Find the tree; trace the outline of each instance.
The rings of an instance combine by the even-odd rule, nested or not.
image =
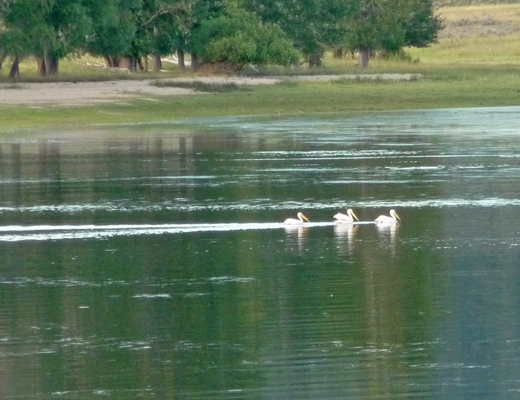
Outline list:
[[[9,76],[14,77],[19,76],[19,63],[21,58],[30,55],[35,55],[39,38],[48,32],[42,22],[44,13],[46,9],[43,7],[37,7],[36,2],[24,1],[4,1],[0,3],[0,13],[5,28],[0,34],[0,41],[3,53],[12,56],[13,62]]]
[[[177,40],[178,50],[182,53],[187,52],[191,53],[191,64],[193,70],[197,70],[201,65],[201,61],[198,52],[200,49],[200,43],[192,37],[199,29],[204,22],[226,15],[230,7],[234,6],[231,0],[191,0],[191,5],[188,12],[182,18]]]
[[[405,35],[405,46],[418,47],[418,48],[427,47],[431,44],[437,42],[438,34],[444,27],[443,19],[435,14],[434,0],[422,0],[415,3],[410,12],[406,17],[403,22],[406,28]]]
[[[0,41],[1,45],[0,52],[0,72],[4,61],[8,55],[12,56],[13,61],[9,75],[12,78],[19,76],[19,63],[21,58],[25,53],[27,47],[25,36],[18,30],[7,30],[0,32]]]
[[[260,16],[262,21],[278,24],[303,54],[310,66],[320,66],[323,55],[325,51],[344,41],[344,22],[350,3],[346,1],[328,0],[244,0],[244,7]]]
[[[193,32],[192,46],[205,63],[224,64],[239,69],[248,64],[264,65],[269,64],[289,65],[298,61],[299,57],[298,53],[283,31],[278,26],[271,24],[261,24],[254,14],[238,9],[228,14],[203,22],[197,30]]]
[[[12,52],[16,47],[16,53],[35,56],[39,61],[39,66],[41,74],[53,74],[58,73],[59,59],[71,53],[80,49],[90,28],[90,21],[81,0],[18,0],[14,1],[3,1],[1,10]],[[24,37],[19,39],[20,35]]]
[[[161,56],[169,55],[178,50],[182,55],[183,53],[185,40],[181,39],[188,36],[189,31],[191,27],[191,16],[194,4],[196,3],[192,0],[147,0],[145,9],[146,13],[142,21],[142,25],[150,37],[151,52],[153,56],[153,71],[158,72],[161,68]],[[180,68],[185,68],[183,63]]]
[[[396,52],[407,46],[425,47],[436,41],[438,31],[443,27],[440,19],[434,15],[433,0],[357,0],[352,2],[346,21],[348,29],[346,42],[348,47],[360,51],[360,65],[364,68],[368,66],[370,54],[378,50],[384,50],[390,52]]]
[[[133,71],[141,57],[153,54],[154,70],[158,71],[161,67],[160,57],[176,51],[183,55],[185,51],[191,51],[191,33],[204,21],[220,14],[225,8],[225,2],[218,0],[89,0],[94,29],[88,39],[86,48],[91,54],[104,57],[108,66],[123,66]]]
[[[87,37],[86,42],[85,50],[95,56],[104,57],[107,67],[119,67],[121,58],[131,53],[131,44],[136,36],[136,29],[135,11],[140,9],[142,5],[141,0],[132,0],[128,1],[116,0],[86,0],[88,5],[89,15],[92,21],[93,28]]]
[[[285,65],[296,62],[299,51],[310,66],[320,66],[324,52],[338,48],[355,49],[361,53],[361,66],[368,66],[370,54],[380,50],[396,53],[406,46],[424,47],[435,41],[443,22],[434,15],[433,0],[162,0],[0,0],[0,62],[8,55],[16,61],[32,55],[37,59],[41,74],[57,74],[60,59],[76,52],[86,52],[105,58],[107,66],[124,66],[134,72],[144,57],[153,56],[153,69],[158,72],[161,68],[161,57],[177,50],[181,69],[185,52],[192,53],[192,67],[196,70],[201,61],[208,63],[222,63],[239,68],[249,63],[260,64],[275,63]]]

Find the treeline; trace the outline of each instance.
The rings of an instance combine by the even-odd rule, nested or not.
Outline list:
[[[406,46],[424,47],[435,41],[442,26],[441,20],[434,15],[434,0],[105,0],[0,0],[0,68],[7,57],[12,62],[10,76],[19,75],[19,62],[26,57],[35,57],[40,75],[58,74],[60,58],[79,54],[90,54],[104,59],[108,67],[121,67],[133,71],[146,68],[143,60],[152,60],[152,70],[161,70],[161,57],[177,53],[181,70],[185,68],[185,55],[190,54],[192,68],[197,69],[204,64],[220,64],[238,69],[248,64],[261,65],[271,64],[286,65],[305,61],[311,66],[319,66],[326,51],[334,50],[337,55],[355,51],[359,52],[362,67],[368,66],[369,56],[377,51],[397,52]]]

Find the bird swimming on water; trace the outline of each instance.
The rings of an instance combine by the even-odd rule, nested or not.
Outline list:
[[[383,224],[396,223],[401,221],[400,217],[397,214],[394,209],[391,209],[389,213],[390,213],[390,216],[385,215],[381,215],[374,220],[376,221],[374,222]]]
[[[297,215],[298,219],[290,218],[286,219],[284,222],[284,224],[289,225],[302,225],[304,221],[303,222],[304,218],[307,222],[310,222],[308,218],[300,212],[299,211]]]
[[[358,217],[355,214],[352,209],[348,209],[346,214],[338,213],[333,216],[333,217],[336,221],[334,222],[339,223],[352,223],[355,221],[353,220],[359,221]]]

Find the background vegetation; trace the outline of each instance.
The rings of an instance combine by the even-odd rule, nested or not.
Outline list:
[[[229,85],[218,93],[207,94],[213,88],[199,84],[200,95],[186,96],[158,97],[155,102],[127,101],[123,104],[107,104],[79,107],[40,106],[36,107],[0,106],[0,131],[4,134],[15,129],[40,129],[46,126],[82,126],[94,123],[158,123],[166,121],[181,121],[194,117],[225,115],[278,115],[341,112],[358,112],[381,110],[497,106],[520,105],[520,4],[475,6],[442,8],[438,11],[446,27],[440,32],[439,42],[427,48],[407,48],[400,55],[379,55],[371,61],[371,66],[364,72],[375,73],[420,73],[423,78],[407,82],[348,80],[327,83],[299,82],[288,81],[269,87],[252,87],[245,90]],[[113,79],[115,75],[104,68],[103,60],[90,57],[64,59],[61,68],[60,79]],[[309,70],[306,66],[297,70],[291,69],[271,68],[261,72],[279,75],[301,73],[334,73],[359,74],[358,55],[336,58],[331,51],[324,54],[323,65],[320,69]],[[125,79],[177,76],[181,73],[175,64],[165,64],[166,71],[158,75],[149,73],[125,74]],[[35,78],[34,65],[32,60],[29,64],[22,63],[21,67],[28,77]]]
[[[248,64],[261,65],[291,65],[303,60],[313,66],[319,66],[326,51],[360,51],[363,66],[367,66],[370,54],[378,50],[394,53],[406,46],[424,47],[435,41],[442,22],[434,15],[433,0],[352,0],[344,2],[331,0],[117,0],[1,0],[0,5],[0,64],[9,55],[12,59],[10,77],[19,76],[19,63],[23,58],[36,57],[40,75],[54,75],[58,73],[61,59],[71,55],[86,54],[103,58],[108,67],[121,67],[133,72],[148,69],[144,60],[152,57],[152,69],[157,72],[161,70],[161,57],[176,52],[181,69],[185,67],[184,58],[188,52],[191,56],[191,66],[196,70],[203,64],[220,64],[236,70]]]

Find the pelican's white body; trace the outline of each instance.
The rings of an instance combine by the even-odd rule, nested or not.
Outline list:
[[[290,218],[286,219],[284,222],[284,224],[289,225],[302,225],[304,221],[302,220],[304,219],[307,221],[309,221],[300,211],[297,215],[298,219]]]
[[[360,221],[354,213],[352,209],[348,209],[346,214],[338,213],[333,216],[333,217],[336,221],[334,222],[339,223],[353,223],[354,221],[355,220]]]
[[[400,218],[395,211],[396,210],[391,209],[389,213],[390,213],[390,216],[382,215],[381,215],[375,219],[376,224],[377,223],[382,224],[396,223],[400,221]]]

